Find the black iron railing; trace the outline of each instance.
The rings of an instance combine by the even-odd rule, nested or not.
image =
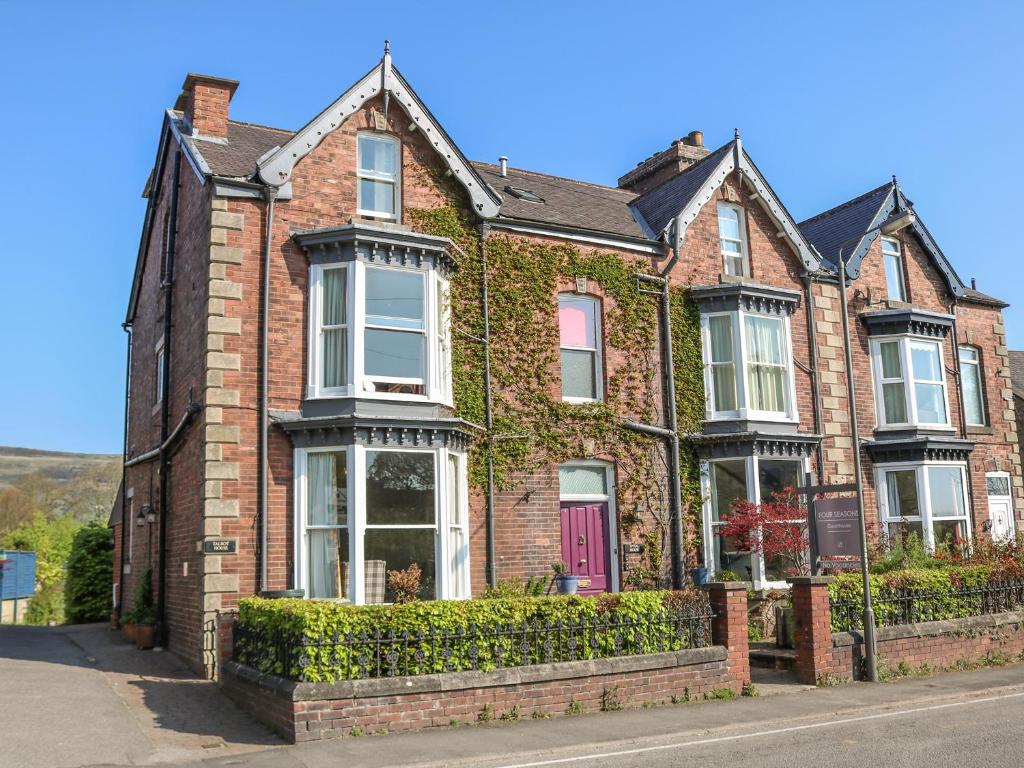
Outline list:
[[[714,615],[708,605],[696,605],[681,611],[667,611],[634,617],[602,616],[552,622],[526,622],[515,624],[470,625],[453,630],[432,629],[426,632],[365,631],[314,638],[293,633],[270,633],[236,623],[234,630],[233,659],[257,670],[299,681],[336,681],[527,666],[545,663],[637,655],[704,647],[712,645],[711,621]]]
[[[991,582],[975,587],[963,587],[952,590],[931,590],[909,589],[884,590],[874,597],[873,604],[876,626],[881,627],[970,617],[1024,609],[1024,581]],[[850,631],[863,628],[862,602],[859,598],[831,601],[832,632]]]

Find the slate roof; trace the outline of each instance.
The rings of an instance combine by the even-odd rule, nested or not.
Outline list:
[[[227,177],[247,179],[256,173],[256,160],[270,150],[284,143],[294,134],[290,131],[253,124],[228,120],[228,128],[227,143],[196,138],[195,143],[214,175]]]
[[[637,198],[634,204],[652,231],[657,234],[662,232],[672,219],[676,217],[708,179],[725,154],[732,149],[733,142],[729,142],[705,157],[681,173]]]
[[[999,308],[1005,308],[1011,305],[1002,300],[972,288],[965,288],[965,300],[975,303],[987,305]]]
[[[1010,350],[1008,354],[1010,371],[1011,375],[1012,389],[1016,396],[1024,399],[1024,351],[1014,351]]]
[[[583,229],[633,238],[647,238],[644,228],[635,220],[629,206],[636,198],[636,194],[626,190],[518,169],[509,168],[506,177],[501,176],[499,167],[490,163],[472,162],[473,166],[481,176],[501,197],[500,216],[521,221]],[[518,198],[505,189],[509,186],[529,190],[544,200],[541,204]]]
[[[826,262],[833,268],[838,267],[840,246],[845,246],[847,261],[856,247],[858,238],[867,231],[893,188],[893,184],[889,182],[860,196],[819,214],[799,224],[800,229]]]

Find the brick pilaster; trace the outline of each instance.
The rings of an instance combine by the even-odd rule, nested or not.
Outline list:
[[[831,618],[828,586],[833,578],[829,576],[807,576],[788,579],[792,589],[792,599],[794,611],[794,643],[797,656],[796,671],[801,682],[816,684],[820,675],[830,670],[832,658],[832,643]]]
[[[712,636],[714,644],[725,646],[728,654],[727,660],[733,689],[738,693],[750,680],[747,587],[746,582],[712,582],[702,587],[708,591],[711,607],[715,615],[712,621]]]

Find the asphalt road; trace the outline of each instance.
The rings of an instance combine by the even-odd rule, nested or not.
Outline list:
[[[505,724],[493,724],[384,736],[371,736],[300,745],[206,761],[202,766],[244,766],[248,768],[430,768],[448,767],[501,768],[652,768],[747,765],[771,768],[870,766],[983,766],[987,768],[1024,766],[1024,669],[1018,665],[875,685],[860,684],[767,697],[711,702]]]

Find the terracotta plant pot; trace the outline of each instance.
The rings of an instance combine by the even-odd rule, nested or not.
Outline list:
[[[135,635],[136,647],[141,650],[152,649],[155,643],[155,626],[150,624],[140,624],[135,626]]]
[[[132,643],[136,643],[136,625],[127,621],[122,623],[121,627],[123,639],[127,642]]]

